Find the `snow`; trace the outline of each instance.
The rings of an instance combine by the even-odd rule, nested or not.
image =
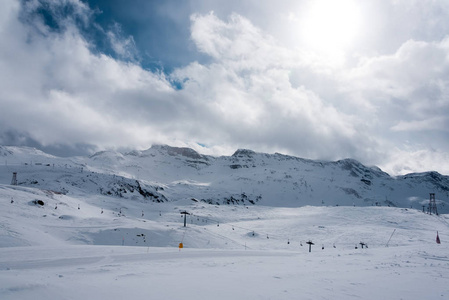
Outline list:
[[[160,170],[161,189],[151,188],[155,178],[142,179],[142,186],[153,193],[167,196],[171,200],[159,203],[136,192],[128,192],[121,197],[98,193],[98,187],[108,188],[112,182],[133,183],[132,178],[119,176],[128,174],[137,167],[128,168],[130,161],[111,159],[117,156],[129,160],[129,156],[106,153],[95,155],[96,163],[86,163],[85,158],[62,159],[43,155],[30,149],[7,149],[15,154],[3,150],[9,162],[0,168],[0,299],[291,299],[449,299],[449,214],[430,215],[409,207],[344,206],[310,205],[294,206],[286,200],[287,206],[271,203],[251,205],[213,205],[183,197],[173,201],[172,196],[187,190],[206,189],[214,185],[219,176],[210,170],[210,178],[200,172],[190,177],[188,172],[174,163],[179,151],[172,151],[169,157],[156,157],[154,150],[135,154],[140,159],[152,157],[151,164]],[[12,169],[18,170],[19,186],[9,185]],[[232,186],[231,180],[223,177],[224,185],[238,190],[241,186]],[[32,160],[43,164],[24,165],[20,162]],[[183,211],[187,211],[187,227],[183,226]],[[315,244],[309,254],[308,240]],[[437,230],[442,244],[435,243]],[[219,170],[223,160],[212,167]],[[230,176],[236,176],[232,169],[227,167]],[[181,153],[196,156],[184,149]],[[173,179],[173,185],[167,183],[167,178]],[[24,184],[35,180],[40,184]],[[36,200],[42,201],[44,205],[35,204]],[[361,248],[361,241],[369,246]],[[67,194],[58,193],[63,188]],[[184,248],[177,248],[183,242]]]
[[[3,252],[1,257],[14,256],[24,259],[20,261],[1,261],[1,299],[185,299],[350,299],[354,298],[371,299],[447,299],[448,291],[447,280],[448,258],[433,254],[442,250],[434,246],[423,249],[408,247],[397,249],[386,248],[361,251],[350,250],[329,252],[319,251],[308,253],[271,251],[215,250],[153,248],[135,247],[73,246],[71,247],[43,248],[26,247]]]
[[[449,249],[445,242],[448,238],[448,215],[432,216],[416,210],[384,207],[316,207],[287,208],[228,206],[217,206],[198,203],[178,206],[174,203],[149,204],[144,217],[139,216],[141,206],[137,204],[127,206],[125,215],[119,216],[115,209],[121,199],[104,203],[102,196],[86,199],[46,193],[38,189],[0,185],[1,200],[0,299],[7,299],[160,299],[230,299],[355,299],[445,299],[449,294]],[[29,204],[29,200],[39,198],[47,203],[42,207]],[[187,227],[183,227],[182,210],[195,214],[187,217]],[[315,243],[310,254],[306,243],[309,239]],[[436,244],[435,238],[437,229],[443,244]],[[368,243],[368,248],[361,249],[359,242]],[[103,203],[103,215],[100,208],[92,203]],[[396,230],[387,248],[386,244],[395,229]],[[53,202],[59,204],[57,210],[53,206]],[[181,241],[185,248],[177,248]],[[8,201],[13,196],[14,204]]]
[[[151,194],[146,200],[173,201],[191,201],[192,198],[212,204],[262,205],[276,207],[296,207],[308,205],[342,205],[371,206],[378,205],[420,209],[429,202],[429,193],[435,193],[438,208],[441,213],[449,213],[449,177],[433,172],[410,174],[395,178],[390,176],[376,167],[367,167],[352,159],[347,159],[334,162],[315,161],[279,154],[266,154],[240,149],[231,156],[216,157],[197,154],[193,149],[164,146],[154,146],[147,150],[122,153],[111,151],[100,152],[88,157],[61,158],[48,155],[37,150],[26,148],[0,146],[0,156],[4,157],[5,163],[0,166],[0,183],[11,183],[12,172],[17,172],[19,185],[33,186],[38,188],[73,194],[105,194],[118,195],[124,198],[139,198],[137,183],[147,192]]]

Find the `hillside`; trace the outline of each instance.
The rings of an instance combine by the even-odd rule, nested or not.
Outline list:
[[[330,162],[311,161],[279,154],[264,154],[240,149],[231,157],[214,157],[201,155],[190,149],[155,146],[145,151],[134,151],[129,153],[103,152],[87,157],[62,158],[51,156],[31,148],[1,147],[0,154],[4,161],[0,168],[0,299],[177,299],[181,296],[186,299],[299,299],[339,299],[447,299],[449,220],[442,197],[446,189],[447,177],[436,173],[415,174],[394,178],[376,168],[369,168],[353,160]],[[427,201],[428,189],[437,192],[439,216],[423,213],[419,206]],[[12,172],[17,172],[18,185],[11,185]],[[387,202],[377,194],[389,191]],[[437,232],[442,244],[435,243]],[[181,212],[186,212],[186,227]],[[309,252],[308,241],[314,244]]]
[[[336,245],[340,248],[351,249],[362,240],[372,247],[384,247],[393,229],[398,229],[393,241],[395,246],[418,245],[433,239],[434,232],[439,231],[446,240],[448,224],[447,215],[436,216],[423,213],[418,210],[403,208],[381,207],[318,207],[308,206],[297,208],[268,207],[259,205],[251,206],[225,205],[220,206],[191,202],[184,205],[178,202],[163,203],[134,201],[117,197],[97,195],[71,196],[34,188],[5,185],[0,185],[2,220],[0,247],[32,246],[85,245],[118,245],[162,247],[177,247],[181,240],[191,248],[252,249],[269,249],[288,250],[311,239],[315,240],[319,246],[324,245],[329,248]],[[188,212],[186,220],[187,227],[183,226],[182,210]]]
[[[193,202],[183,205],[178,202],[144,202],[116,197],[97,195],[71,196],[29,187],[0,185],[0,299],[34,299],[178,299],[181,290],[184,299],[298,299],[298,294],[303,299],[381,299],[445,299],[449,294],[447,285],[449,225],[448,215],[430,215],[414,209],[385,207],[317,207],[281,208],[263,206],[215,205]],[[183,227],[182,211],[188,211],[187,227]],[[313,241],[312,252],[308,251],[307,241]],[[438,230],[441,244],[434,243]],[[179,243],[183,243],[184,248],[178,249]]]
[[[200,154],[189,148],[178,148],[162,145],[156,145],[144,151],[134,151],[126,153],[107,151],[97,153],[89,157],[77,157],[67,158],[55,157],[31,148],[0,147],[0,156],[5,161],[0,167],[0,183],[7,184],[11,182],[12,172],[17,172],[18,185],[46,189],[66,194],[99,194],[132,199],[142,201],[162,202],[173,201],[200,201],[211,204],[220,205],[224,204],[259,205],[278,207],[298,207],[307,205],[322,206],[388,206],[421,209],[429,203],[429,193],[435,193],[439,213],[449,213],[449,177],[435,172],[430,172],[393,177],[376,167],[368,167],[352,159],[347,159],[333,162],[309,160],[280,154],[266,154],[242,149],[238,150],[231,156],[214,157]]]

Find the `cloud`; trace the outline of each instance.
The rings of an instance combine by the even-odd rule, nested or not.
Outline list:
[[[192,39],[200,50],[214,57],[215,63],[208,65],[193,64],[175,73],[184,84],[184,91],[196,95],[207,95],[207,99],[213,99],[214,120],[226,118],[228,122],[219,127],[228,129],[222,136],[230,135],[229,142],[245,143],[260,150],[268,140],[271,146],[297,155],[334,159],[338,157],[355,157],[368,163],[385,165],[392,172],[402,172],[406,170],[424,170],[431,166],[436,169],[447,170],[426,159],[426,164],[408,163],[404,160],[397,160],[397,153],[414,161],[421,159],[416,155],[432,157],[432,153],[440,153],[444,157],[447,147],[448,109],[449,51],[447,38],[437,41],[405,41],[394,54],[362,57],[359,64],[352,68],[326,69],[324,62],[303,51],[298,53],[281,47],[274,38],[263,33],[241,16],[233,15],[224,22],[211,13],[207,15],[193,15],[192,20]],[[405,152],[407,142],[415,130],[432,130],[433,134],[414,136],[417,149],[411,152]],[[385,160],[403,163],[403,169],[393,162],[394,167],[389,167]],[[309,84],[312,77],[319,78],[319,84]],[[292,71],[301,74],[298,79],[291,78]]]
[[[119,58],[136,62],[140,61],[139,60],[138,50],[137,50],[133,36],[123,37],[123,32],[120,24],[114,23],[110,30],[106,34],[108,38],[112,48]]]
[[[22,7],[9,0],[6,14],[8,18],[2,23],[1,38],[5,45],[0,52],[2,66],[1,71],[0,112],[2,123],[18,130],[28,132],[33,139],[38,140],[44,145],[63,143],[79,143],[96,144],[102,147],[115,146],[119,144],[141,145],[151,141],[151,131],[142,134],[142,128],[148,128],[152,118],[158,119],[160,110],[167,112],[174,105],[167,99],[174,90],[163,74],[145,71],[139,65],[129,62],[117,60],[103,54],[94,54],[91,50],[92,46],[82,35],[72,17],[54,15],[55,20],[64,25],[64,29],[56,31],[48,29],[43,19],[33,16],[42,5],[64,5],[57,2],[34,2],[26,7]],[[70,1],[71,5],[84,7],[83,2]],[[153,110],[147,110],[145,106],[151,106]]]
[[[191,15],[190,39],[198,51],[210,58],[207,63],[196,61],[175,69],[169,74],[159,71],[149,71],[141,66],[136,40],[117,23],[106,30],[94,22],[95,13],[84,3],[77,0],[24,2],[5,0],[0,16],[0,38],[5,46],[0,48],[0,142],[35,145],[60,153],[64,151],[71,153],[108,148],[145,148],[154,143],[166,143],[177,146],[189,146],[208,154],[229,154],[237,148],[250,148],[257,151],[278,152],[316,159],[336,159],[351,157],[366,163],[379,165],[394,174],[432,168],[449,173],[449,168],[437,161],[447,161],[448,138],[447,134],[448,120],[449,38],[431,41],[409,39],[392,53],[360,56],[355,64],[336,66],[303,49],[287,47],[277,39],[242,15],[235,13],[221,19],[214,13]],[[89,31],[92,27],[111,46],[111,54],[102,53]],[[49,12],[45,17],[40,13],[41,9]]]
[[[205,111],[200,115],[207,116],[200,121],[208,130],[220,132],[220,136],[228,143],[270,150],[281,147],[289,152],[293,149],[302,155],[318,157],[330,157],[329,149],[333,148],[349,155],[354,151],[351,139],[361,139],[354,117],[338,112],[330,103],[324,102],[318,95],[302,86],[293,87],[290,81],[291,68],[306,66],[308,62],[304,58],[289,50],[278,46],[272,36],[266,36],[241,16],[233,15],[226,22],[219,19],[213,14],[192,16],[192,39],[200,50],[214,57],[214,62],[208,65],[193,63],[186,67],[175,71],[171,76],[183,84],[182,94],[191,100],[201,94],[201,108]]]
[[[437,170],[443,174],[449,174],[449,166],[443,162],[449,160],[449,155],[447,152],[436,149],[429,149],[425,147],[406,147],[405,149],[393,148],[388,157],[387,163],[380,165],[382,169],[390,174],[397,175],[403,175],[416,172],[424,172],[432,170]]]
[[[349,71],[345,79],[347,92],[362,102],[366,102],[370,107],[374,108],[375,116],[384,122],[385,126],[391,131],[439,130],[445,131],[448,126],[449,103],[447,100],[449,96],[449,91],[447,87],[449,83],[449,37],[437,42],[408,41],[401,46],[394,54],[382,56],[367,58],[357,67]]]
[[[448,131],[449,129],[447,126],[449,123],[448,117],[437,117],[437,118],[429,116],[429,118],[425,120],[406,122],[408,121],[401,121],[390,129],[394,131],[414,131],[435,130]]]
[[[293,67],[304,63],[304,59],[290,50],[276,45],[276,41],[272,36],[265,34],[259,29],[254,26],[249,20],[240,15],[234,13],[229,16],[227,22],[220,19],[212,12],[208,14],[204,15],[195,14],[191,16],[191,37],[198,50],[212,57],[221,63],[240,70],[261,70],[272,67]]]
[[[91,155],[99,149],[96,145],[92,145],[79,143],[72,143],[62,144],[58,143],[49,145],[44,145],[39,142],[31,137],[25,132],[19,132],[14,129],[10,129],[6,130],[3,127],[3,130],[0,134],[0,145],[7,145],[22,146],[33,147],[41,150],[47,153],[50,153],[57,156],[65,157],[87,155]]]

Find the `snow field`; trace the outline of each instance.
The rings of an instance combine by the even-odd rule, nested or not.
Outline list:
[[[2,260],[0,264],[0,296],[4,299],[180,299],[284,299],[446,299],[449,292],[448,283],[449,257],[435,255],[443,251],[447,253],[447,248],[433,245],[425,250],[410,246],[359,251],[345,250],[332,254],[320,251],[309,253],[299,253],[270,250],[261,251],[245,250],[219,250],[159,248],[104,246],[78,246],[47,248],[34,247],[2,248]],[[5,261],[5,256],[25,256],[27,260]]]
[[[0,185],[0,299],[7,299],[231,299],[445,299],[449,296],[448,215],[429,215],[413,209],[380,207],[321,207],[281,208],[258,206],[218,206],[186,201],[171,203],[146,203],[129,199],[92,195],[61,195],[33,188]],[[183,227],[182,211],[188,211],[187,227]],[[309,239],[315,243],[310,254],[306,243]],[[44,201],[44,206],[29,203],[37,199]],[[438,231],[442,244],[435,244],[436,231]],[[361,249],[359,242],[368,243],[368,248]],[[185,248],[177,249],[181,241]]]

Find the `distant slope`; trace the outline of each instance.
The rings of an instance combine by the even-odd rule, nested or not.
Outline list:
[[[435,172],[430,172],[393,177],[376,167],[368,167],[352,159],[347,159],[334,162],[309,160],[280,154],[267,154],[239,148],[232,156],[215,157],[200,154],[190,148],[179,148],[162,145],[156,145],[146,150],[123,153],[111,151],[100,152],[88,157],[61,158],[48,155],[32,148],[12,147],[0,146],[0,157],[5,161],[0,167],[0,183],[7,184],[11,182],[12,172],[18,172],[18,181],[20,186],[30,186],[69,194],[98,194],[150,202],[185,201],[200,201],[216,205],[228,204],[296,207],[308,205],[381,206],[392,206],[421,209],[429,203],[429,193],[435,193],[439,212],[444,213],[449,212],[449,177]]]
[[[352,249],[360,242],[368,243],[370,248],[384,248],[392,233],[396,229],[390,246],[418,246],[434,244],[437,230],[443,242],[448,240],[449,215],[437,216],[426,214],[414,209],[385,207],[319,207],[307,206],[296,208],[281,208],[256,205],[251,207],[224,205],[208,205],[192,202],[182,205],[172,202],[165,203],[145,202],[101,195],[85,196],[71,196],[40,189],[0,184],[0,248],[22,246],[102,245],[168,247],[177,248],[181,241],[187,248],[248,249],[268,249],[306,251],[306,241],[313,240],[318,247],[345,249]],[[183,227],[183,218],[179,212],[188,210],[187,227]]]

